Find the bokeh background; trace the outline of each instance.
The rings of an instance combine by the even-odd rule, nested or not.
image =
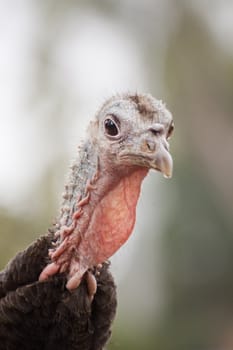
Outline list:
[[[149,92],[158,98],[162,98],[174,115],[175,131],[171,146],[174,162],[174,177],[169,181],[153,171],[145,181],[139,203],[136,227],[129,241],[112,259],[112,269],[118,288],[118,312],[113,328],[113,335],[108,346],[108,350],[133,349],[161,349],[165,350],[198,349],[224,350],[233,349],[233,172],[233,2],[229,0],[142,0],[75,0],[10,0],[0,2],[0,158],[1,162],[0,181],[0,267],[4,267],[7,261],[41,234],[45,233],[58,211],[64,179],[70,161],[90,119],[103,101],[114,93],[125,91]]]

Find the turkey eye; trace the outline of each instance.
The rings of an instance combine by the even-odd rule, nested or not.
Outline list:
[[[173,120],[169,128],[167,135],[167,139],[169,139],[172,134],[174,129],[174,125]]]
[[[104,123],[105,129],[107,134],[111,136],[115,136],[119,133],[118,128],[116,124],[112,119],[108,118],[104,121]]]

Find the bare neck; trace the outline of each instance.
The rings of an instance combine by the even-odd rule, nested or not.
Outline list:
[[[61,207],[61,212],[57,224],[57,231],[56,235],[59,239],[58,243],[62,241],[68,236],[76,232],[80,236],[84,236],[88,228],[94,212],[104,197],[106,197],[105,206],[107,209],[112,201],[113,203],[115,198],[121,202],[123,209],[126,196],[132,198],[136,195],[135,200],[132,200],[133,207],[136,208],[137,200],[139,195],[141,182],[145,176],[148,170],[144,168],[113,168],[107,159],[101,163],[98,154],[98,147],[93,143],[85,141],[79,149],[79,155],[74,161],[70,169],[70,172],[63,196],[64,200]],[[132,210],[133,223],[135,219],[135,210]],[[122,207],[118,203],[118,208]],[[134,226],[132,224],[131,231]],[[112,215],[115,215],[113,210]],[[115,187],[117,190],[113,191]]]
[[[135,222],[137,201],[140,193],[141,182],[149,170],[143,167],[120,167],[114,166],[110,160],[111,156],[104,156],[95,144],[86,142],[79,148],[79,156],[73,163],[63,197],[64,199],[61,209],[61,214],[57,222],[57,231],[55,232],[56,242],[53,249],[50,249],[49,256],[52,262],[43,270],[40,276],[40,280],[46,279],[50,276],[58,272],[68,272],[68,278],[67,289],[75,289],[79,284],[83,275],[88,269],[101,263],[113,255],[128,238],[132,231]]]

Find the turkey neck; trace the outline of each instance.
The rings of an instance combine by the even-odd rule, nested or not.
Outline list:
[[[138,167],[129,167],[131,168],[113,166],[107,157],[103,157],[96,144],[86,140],[79,148],[79,152],[77,157],[70,168],[70,171],[63,195],[63,202],[61,208],[60,216],[57,223],[57,231],[56,236],[60,238],[57,243],[62,242],[66,236],[73,236],[84,237],[88,230],[90,222],[94,222],[92,217],[97,218],[94,224],[100,227],[102,222],[105,222],[106,226],[112,227],[112,223],[118,223],[119,210],[128,211],[129,206],[131,208],[129,213],[132,223],[126,237],[131,233],[135,219],[135,211],[140,189],[141,183],[148,171],[147,169]],[[95,215],[99,212],[98,207],[104,208],[103,215]],[[103,219],[103,217],[109,217],[106,223]],[[106,213],[111,210],[110,216]],[[122,239],[122,243],[126,238]],[[54,257],[56,261],[56,253]]]

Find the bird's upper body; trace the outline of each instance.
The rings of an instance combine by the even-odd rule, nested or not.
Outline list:
[[[68,184],[57,230],[57,245],[50,253],[51,262],[43,271],[40,276],[40,280],[44,280],[49,276],[55,274],[60,271],[68,273],[67,289],[74,289],[78,286],[85,272],[103,262],[115,253],[128,238],[134,227],[136,212],[136,207],[140,191],[141,183],[151,167],[162,172],[170,178],[172,170],[172,159],[169,153],[168,139],[172,131],[173,123],[171,114],[162,102],[155,99],[149,95],[120,95],[112,98],[105,103],[89,126],[86,139],[81,147],[78,160],[74,162]]]
[[[89,294],[89,304],[91,318],[94,305],[102,305],[99,301],[105,290],[105,297],[109,304],[113,305],[112,311],[116,305],[114,292],[115,288],[114,284],[105,262],[110,257],[122,246],[132,232],[135,222],[136,208],[142,181],[151,168],[162,172],[166,177],[170,177],[172,173],[172,159],[169,152],[168,140],[173,130],[173,123],[172,116],[163,103],[148,94],[123,94],[112,97],[104,104],[89,125],[86,136],[73,163],[64,192],[60,215],[52,233],[32,245],[34,254],[28,254],[30,246],[24,253],[23,264],[20,269],[16,259],[20,260],[20,255],[12,261],[0,276],[0,294],[5,300],[20,290],[20,295],[34,286],[37,291],[57,285],[59,280],[62,285],[62,303],[58,296],[61,305],[70,300],[86,286]],[[109,310],[109,317],[108,327],[110,327],[114,312]],[[102,349],[97,347],[81,348],[79,349]],[[37,254],[38,258],[33,257],[37,248]],[[1,322],[1,302],[0,304],[0,324]],[[39,247],[42,241],[46,243]],[[25,276],[21,273],[26,270]],[[54,305],[55,314],[57,309]],[[79,294],[79,301],[82,299]]]

